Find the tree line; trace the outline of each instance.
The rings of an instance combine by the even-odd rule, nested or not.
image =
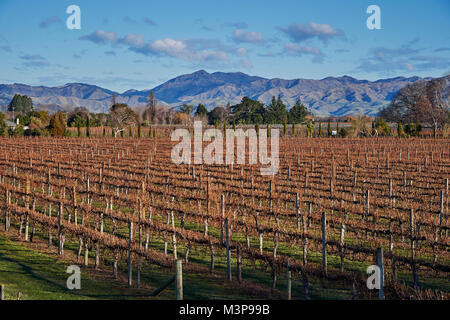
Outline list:
[[[149,126],[161,124],[173,124],[190,125],[197,120],[214,126],[239,125],[258,125],[282,124],[286,135],[288,124],[292,126],[292,134],[295,134],[295,124],[305,124],[306,136],[381,136],[412,136],[419,135],[424,127],[432,128],[436,137],[438,130],[448,131],[450,122],[449,101],[448,93],[450,76],[412,83],[398,91],[389,105],[380,111],[376,119],[367,116],[349,117],[351,129],[339,128],[339,122],[332,131],[329,120],[326,129],[321,127],[323,123],[315,124],[310,110],[298,100],[289,110],[281,98],[273,96],[270,104],[266,105],[259,101],[245,96],[235,105],[216,106],[210,112],[201,102],[196,106],[185,104],[176,111],[171,107],[158,103],[153,92],[149,92],[147,103],[141,111],[135,111],[126,104],[115,101],[117,96],[113,95],[109,113],[91,113],[87,108],[79,107],[69,112],[57,112],[51,116],[46,110],[34,111],[32,99],[24,95],[16,94],[8,105],[8,110],[12,115],[13,121],[20,123],[13,128],[6,125],[4,114],[0,113],[0,135],[18,136],[22,135],[41,136],[68,136],[72,135],[68,127],[77,127],[77,135],[81,137],[81,128],[85,128],[85,135],[90,136],[90,127],[111,127],[113,136],[123,135],[126,130],[136,126],[140,135],[141,126]],[[397,122],[396,131],[388,122]]]

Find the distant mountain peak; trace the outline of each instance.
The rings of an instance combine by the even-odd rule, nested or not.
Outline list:
[[[5,107],[16,93],[25,94],[32,97],[35,106],[44,105],[60,106],[63,110],[82,106],[89,108],[91,112],[105,112],[109,109],[113,93],[118,101],[134,107],[143,106],[147,103],[147,97],[150,90],[154,92],[156,99],[162,104],[175,108],[185,104],[197,105],[201,102],[210,110],[216,106],[239,103],[243,97],[247,96],[265,103],[270,103],[271,97],[280,95],[287,106],[292,106],[299,99],[318,116],[337,115],[357,115],[361,113],[372,115],[376,114],[382,107],[388,104],[396,92],[409,83],[423,79],[419,77],[399,77],[374,81],[360,80],[347,75],[336,77],[327,77],[320,80],[304,79],[300,78],[288,80],[277,78],[270,79],[250,75],[240,72],[217,72],[209,73],[202,69],[191,73],[178,76],[152,89],[142,90],[129,89],[121,94],[98,86],[82,83],[68,83],[58,87],[30,86],[23,84],[12,84],[0,85],[0,103]]]
[[[209,73],[203,69],[199,70],[190,74],[195,75],[193,74],[197,75],[209,75]]]

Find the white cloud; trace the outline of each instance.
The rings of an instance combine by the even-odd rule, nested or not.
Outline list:
[[[245,43],[262,44],[264,41],[261,32],[247,32],[241,29],[235,29],[233,35],[233,40],[238,43]]]
[[[96,43],[96,44],[113,43],[117,41],[117,36],[115,32],[108,32],[103,30],[99,30],[95,32],[81,37],[80,36],[80,40],[87,40]]]
[[[301,42],[305,40],[313,38],[317,38],[324,42],[325,42],[334,37],[343,36],[344,32],[340,30],[335,29],[328,24],[323,24],[312,22],[308,24],[292,24],[285,28],[278,28],[285,33],[295,42]]]
[[[236,50],[236,54],[239,56],[247,56],[247,50],[244,48],[241,47]]]
[[[145,42],[144,41],[142,35],[134,34],[127,34],[125,37],[119,40],[122,43],[129,44],[127,45],[139,47],[144,45]]]
[[[290,55],[302,56],[303,55],[312,55],[313,57],[313,62],[318,63],[324,62],[323,61],[323,57],[324,55],[320,49],[315,47],[307,46],[301,46],[291,43],[286,43],[285,46],[285,52]]]
[[[156,40],[142,47],[130,47],[131,50],[146,55],[154,55],[174,57],[187,61],[211,61],[216,60],[221,61],[225,61],[229,58],[227,53],[223,51],[212,48],[196,49],[192,46],[188,46],[188,41],[182,40],[177,40],[170,38]]]

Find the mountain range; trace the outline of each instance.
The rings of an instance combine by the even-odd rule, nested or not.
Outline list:
[[[118,102],[125,103],[132,107],[138,107],[146,104],[149,93],[152,89],[159,103],[176,108],[184,104],[196,105],[201,102],[210,110],[218,105],[235,104],[241,101],[244,96],[269,104],[273,96],[280,96],[289,108],[299,99],[318,116],[328,116],[357,115],[362,114],[375,115],[379,110],[390,102],[397,91],[408,84],[424,79],[416,76],[407,78],[403,77],[398,77],[373,81],[359,80],[349,76],[335,77],[327,77],[321,80],[301,79],[286,80],[277,78],[269,79],[261,77],[248,75],[240,72],[231,73],[217,72],[211,73],[201,70],[193,73],[179,76],[151,89],[140,91],[133,89],[120,93],[93,85],[80,83],[69,83],[59,87],[32,86],[21,84],[0,84],[0,104],[4,109],[16,93],[31,97],[36,108],[43,107],[54,109],[70,110],[81,106],[86,107],[92,112],[108,112],[114,93]]]

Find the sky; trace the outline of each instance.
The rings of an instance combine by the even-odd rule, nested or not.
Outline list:
[[[273,1],[239,0],[144,1],[64,0],[0,0],[0,83],[24,83],[30,85],[59,86],[72,82],[88,83],[119,92],[131,89],[149,89],[175,77],[203,69],[209,72],[241,72],[268,78],[293,79],[297,78],[320,79],[330,76],[348,75],[360,79],[372,80],[402,76],[439,77],[450,73],[450,0],[407,1],[355,0],[338,1],[334,0],[281,0]],[[377,5],[380,9],[381,28],[369,30],[365,21],[372,15],[366,12],[369,5]],[[66,22],[70,15],[65,11],[71,4],[80,7],[80,29],[69,29]]]

